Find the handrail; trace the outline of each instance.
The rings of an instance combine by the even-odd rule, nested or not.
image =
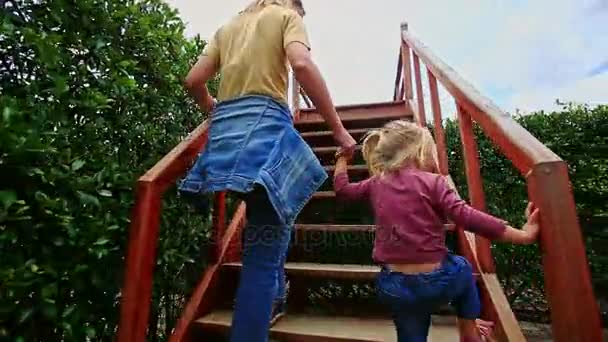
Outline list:
[[[459,104],[463,107],[484,130],[488,132],[488,136],[516,166],[525,175],[533,166],[540,163],[562,161],[559,157],[522,127],[507,113],[503,111],[488,98],[481,94],[449,66],[440,59],[425,45],[406,31],[402,31],[402,38],[432,73],[454,97]]]
[[[192,337],[192,323],[197,318],[211,310],[216,296],[220,291],[219,276],[221,264],[225,262],[233,262],[239,260],[240,250],[240,233],[244,227],[246,208],[245,202],[241,201],[229,225],[226,229],[223,235],[219,237],[218,242],[217,260],[213,263],[208,264],[202,277],[183,309],[181,316],[177,322],[174,330],[169,338],[169,342],[193,341],[197,339]]]
[[[397,70],[395,79],[394,90],[393,101],[397,101],[402,99],[401,89],[402,71],[403,67],[402,66],[402,56],[400,52],[399,54],[397,66]]]
[[[209,124],[207,119],[200,125],[185,139],[174,148],[153,167],[140,178],[137,183],[135,206],[132,215],[127,253],[120,308],[120,318],[117,338],[118,342],[141,342],[145,341],[151,302],[154,269],[160,221],[161,197],[168,187],[187,171],[196,157],[207,141]]]
[[[300,103],[299,99],[300,93],[300,89],[301,87],[295,76],[295,72],[292,72],[290,78],[291,76],[292,84],[292,91],[291,106],[292,114],[294,121],[298,119],[300,115]]]
[[[311,100],[305,91],[301,86],[300,88],[300,95],[304,101],[307,107],[307,108],[311,108],[314,106]]]
[[[530,198],[541,211],[541,245],[546,292],[551,310],[553,336],[556,341],[600,341],[602,332],[599,310],[593,291],[585,250],[565,162],[497,106],[488,98],[482,95],[428,48],[407,31],[407,24],[402,24],[401,35],[401,58],[403,65],[405,95],[407,103],[419,118],[423,118],[424,108],[420,79],[419,61],[423,60],[427,70],[439,157],[441,173],[447,174],[447,154],[437,87],[437,79],[454,98],[457,106],[470,197],[473,206],[485,210],[482,180],[479,168],[478,153],[473,131],[473,120],[480,126],[486,135],[515,166],[526,179]],[[513,333],[517,326],[514,316],[510,312],[506,299],[496,279],[489,243],[480,237],[473,237],[460,231],[458,237],[465,248],[465,252],[482,274],[484,313],[497,320],[497,330],[503,340],[522,340],[521,332]],[[412,100],[412,86],[411,57],[414,63],[418,102]]]

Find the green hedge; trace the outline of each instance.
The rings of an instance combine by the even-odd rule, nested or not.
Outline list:
[[[180,81],[204,45],[199,39],[184,39],[184,26],[174,12],[159,0],[133,1],[71,0],[1,1],[0,70],[0,209],[0,338],[21,341],[109,341],[115,336],[130,212],[133,206],[133,187],[138,176],[160,159],[204,118],[182,90]],[[608,289],[608,261],[604,240],[607,235],[605,200],[608,186],[606,167],[607,108],[570,107],[561,112],[530,115],[517,120],[569,163],[581,222],[585,231],[597,295],[604,295]],[[209,242],[209,219],[194,216],[175,196],[172,188],[164,200],[149,338],[153,341],[166,338],[204,266]],[[494,246],[499,271],[510,299],[520,308],[542,314],[545,310],[543,297],[538,295],[543,276],[536,247]],[[523,180],[477,130],[489,211],[520,225],[526,195]],[[457,126],[447,122],[450,168],[462,194],[466,192]],[[370,247],[333,251],[333,256],[341,260],[347,255],[360,262],[369,261]],[[366,296],[365,291],[342,294],[348,297]],[[336,215],[344,215],[339,207]]]
[[[203,116],[186,96],[180,81],[203,47],[201,39],[184,39],[184,25],[175,12],[160,0],[126,1],[76,0],[2,1],[0,47],[0,226],[0,338],[21,341],[109,341],[115,334],[124,265],[125,247],[136,179],[164,155],[203,120]],[[191,216],[170,190],[164,204],[155,283],[150,340],[155,340],[171,328],[192,285],[201,276],[208,239],[208,219]]]
[[[591,108],[584,106],[567,106],[562,111],[549,113],[541,112],[515,118],[519,123],[568,163],[578,214],[587,244],[587,248],[596,294],[603,303],[607,300],[608,286],[608,249],[606,245],[608,234],[608,209],[605,200],[608,196],[608,106],[602,106]],[[523,318],[547,319],[547,309],[543,291],[543,273],[538,246],[516,246],[508,244],[494,244],[493,251],[499,274],[510,301],[516,307]],[[508,160],[501,154],[483,134],[480,128],[476,126],[475,130],[480,156],[480,161],[484,187],[488,208],[490,212],[509,221],[515,225],[521,225],[524,221],[523,213],[527,202],[527,193],[524,179]],[[446,128],[450,172],[464,198],[468,196],[458,127],[456,121],[447,121]]]

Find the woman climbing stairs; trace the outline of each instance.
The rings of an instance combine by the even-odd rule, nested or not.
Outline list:
[[[310,112],[302,115],[296,125],[302,136],[322,162],[330,176],[326,182],[303,210],[296,225],[288,262],[285,266],[292,289],[288,302],[288,313],[272,327],[270,333],[271,337],[280,341],[396,341],[395,328],[387,312],[375,303],[373,282],[380,269],[371,260],[374,227],[371,221],[371,215],[365,205],[352,207],[337,202],[332,187],[332,178],[336,148],[331,135],[318,114]],[[341,109],[341,115],[345,125],[351,134],[359,140],[369,130],[380,127],[390,120],[413,118],[402,101],[390,103],[356,106]],[[232,313],[227,304],[196,320],[202,334],[220,340],[229,333]],[[458,341],[458,334],[454,316],[436,316],[433,321],[429,341],[441,342]],[[222,263],[222,277],[221,281],[236,282],[241,265],[237,262]],[[358,150],[355,156],[354,163],[349,169],[353,179],[362,179],[369,175]],[[226,294],[225,303],[230,303],[230,294]]]

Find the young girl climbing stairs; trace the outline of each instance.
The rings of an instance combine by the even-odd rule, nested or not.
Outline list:
[[[370,172],[370,178],[357,183],[349,183],[346,158],[338,156],[334,179],[334,187],[338,198],[349,201],[366,200],[373,209],[376,227],[373,255],[374,261],[383,266],[376,281],[377,293],[380,301],[386,305],[392,314],[399,342],[427,341],[432,312],[441,305],[451,303],[456,309],[462,341],[482,341],[476,321],[480,314],[480,301],[471,265],[464,257],[449,253],[445,244],[444,222],[447,217],[464,229],[493,240],[504,241],[520,244],[529,244],[535,242],[539,234],[538,211],[530,202],[526,211],[527,222],[521,230],[510,227],[506,222],[471,207],[461,200],[442,175],[436,174],[437,167],[436,146],[428,129],[406,121],[394,121],[368,134],[363,143],[362,152]]]

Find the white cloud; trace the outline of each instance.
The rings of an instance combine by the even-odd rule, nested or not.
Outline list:
[[[338,104],[382,101],[391,99],[398,51],[400,22],[408,20],[411,31],[466,79],[508,111],[518,108],[540,109],[547,105],[547,98],[570,89],[589,89],[587,78],[590,71],[605,61],[608,53],[608,7],[605,0],[539,0],[535,1],[513,0],[463,0],[455,1],[433,0],[330,0],[303,0],[308,13],[306,21],[313,46],[313,53]],[[245,6],[250,0],[197,1],[193,0],[169,0],[168,2],[180,9],[182,16],[189,24],[189,31],[207,37],[218,27]],[[453,114],[453,104],[451,98],[442,96],[445,114]],[[582,101],[593,100],[590,93],[581,90],[576,97]],[[602,87],[603,77],[596,81],[593,87]]]
[[[604,104],[608,105],[608,73],[605,73],[585,78],[572,83],[560,88],[541,88],[523,93],[519,93],[514,96],[511,101],[511,107],[527,112],[542,108],[548,110],[558,110],[561,106],[556,104],[557,98],[561,102],[587,103],[593,105]]]
[[[556,90],[568,87],[572,84],[579,82],[588,75],[589,71],[602,62],[608,54],[608,18],[605,13],[596,13],[591,16],[583,5],[577,2],[558,0],[549,7],[543,2],[532,2],[520,9],[507,11],[506,18],[496,36],[479,54],[484,60],[478,59],[476,63],[465,66],[466,70],[482,83],[482,87],[491,85],[513,88],[514,95],[510,103],[517,105],[513,100],[522,96],[518,94],[533,92],[537,87]]]

